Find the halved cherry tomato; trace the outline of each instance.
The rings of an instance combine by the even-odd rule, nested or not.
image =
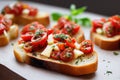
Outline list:
[[[26,42],[27,41],[31,41],[32,36],[33,38],[33,33],[29,32],[28,33],[21,35],[21,38]]]
[[[103,18],[99,19],[101,20],[96,20],[92,21],[92,31],[95,32],[96,32],[97,27],[98,28],[102,28],[104,23],[107,21]]]
[[[5,24],[4,26],[1,22],[0,24],[0,35],[3,34],[4,30],[6,29]]]
[[[31,44],[34,46],[37,46],[42,47],[46,46],[47,40],[47,32],[43,32],[39,34],[39,32],[37,33],[36,31],[37,34],[34,35],[31,40]]]
[[[103,28],[104,32],[107,37],[112,37],[116,35],[117,33],[117,28],[114,26],[113,26],[111,22],[108,22],[104,24]]]
[[[28,43],[25,43],[24,47],[23,47],[26,52],[31,52],[32,51],[32,47],[30,43],[31,42],[26,42]]]
[[[38,12],[38,9],[36,8],[30,7],[29,9],[30,13],[29,11],[29,16],[36,16]]]
[[[12,14],[15,12],[7,5],[8,6],[5,6],[3,10],[3,15],[5,13]]]
[[[52,51],[51,55],[50,56],[51,58],[56,60],[60,60],[60,51]]]
[[[74,39],[70,38],[67,38],[65,41],[67,46],[72,47],[70,48],[75,48],[74,42],[75,43]]]
[[[63,43],[58,43],[57,46],[58,46],[60,50],[64,50],[65,48],[65,44]]]
[[[76,24],[75,23],[73,30],[72,29],[72,34],[74,34],[78,33],[78,32],[80,28],[80,26]]]
[[[64,27],[65,23],[69,21],[70,20],[68,20],[63,17],[61,17],[58,21],[57,27],[60,29]]]
[[[86,54],[92,53],[93,51],[93,45],[91,41],[89,40],[84,40],[81,44],[80,50]]]
[[[71,62],[69,61],[73,60],[74,56],[73,50],[70,48],[66,48],[60,55],[60,59],[64,62]]]
[[[0,21],[0,23],[1,23],[6,26],[6,30],[7,32],[12,24],[12,21],[9,19],[3,17]]]
[[[13,6],[13,10],[15,15],[21,15],[23,10],[22,3],[19,2],[17,3]]]
[[[23,27],[23,28],[21,32],[21,34],[24,34],[28,32],[33,32],[34,34],[37,29],[41,29],[44,30],[42,29],[46,30],[45,27],[37,22],[33,22],[33,23],[27,25]]]

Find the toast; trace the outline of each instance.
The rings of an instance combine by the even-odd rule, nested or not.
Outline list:
[[[21,62],[22,63],[26,63],[28,64],[41,66],[48,69],[56,71],[61,73],[78,76],[79,75],[81,75],[93,73],[97,70],[98,58],[97,54],[93,49],[93,45],[91,41],[89,40],[85,40],[80,43],[80,44],[73,38],[66,34],[61,33],[55,34],[48,32],[50,30],[48,30],[42,27],[44,26],[38,26],[41,24],[38,24],[35,22],[33,23],[38,25],[32,26],[32,31],[30,30],[26,30],[26,27],[26,25],[23,29],[21,34],[21,38],[18,41],[14,46],[14,55],[17,61]],[[31,26],[29,25],[27,28],[30,29]],[[32,22],[31,24],[33,24]]]
[[[4,46],[8,44],[10,40],[14,39],[18,37],[18,25],[14,24],[12,26],[12,24],[11,20],[10,20],[6,18],[2,15],[0,15],[0,46]]]
[[[76,23],[69,20],[66,18],[63,17],[59,18],[58,22],[51,28],[53,29],[55,33],[59,33],[57,32],[66,34],[70,35],[70,36],[75,38],[78,43],[82,42],[85,38],[84,35],[84,33],[78,24],[76,24]],[[67,27],[68,25],[68,29]],[[73,26],[74,26],[74,27],[73,28]]]
[[[2,14],[6,15],[5,16],[5,17],[10,18],[13,22],[14,23],[18,24],[19,25],[25,25],[30,23],[34,21],[36,21],[46,26],[48,26],[50,22],[49,15],[48,13],[39,11],[38,12],[37,8],[32,7],[27,4],[20,2],[16,2],[16,3],[12,5],[13,4],[5,6],[3,9]],[[17,9],[20,11],[16,11],[16,7]],[[8,10],[10,11],[7,11]]]
[[[83,59],[82,61],[80,60],[81,61],[76,64],[76,60],[73,61],[69,63],[62,62],[55,60],[47,58],[43,56],[35,56],[30,53],[26,53],[24,50],[19,47],[17,43],[14,45],[14,54],[17,60],[18,61],[23,63],[24,62],[28,64],[40,66],[51,70],[66,74],[71,75],[77,76],[87,74],[93,73],[97,70],[98,60],[98,56],[96,52],[94,50],[92,54],[85,57],[81,57],[81,59]],[[39,54],[42,52],[37,53]],[[89,57],[90,55],[90,59]]]
[[[90,37],[93,42],[101,48],[107,50],[115,50],[120,49],[120,17],[119,19],[118,15],[114,15],[116,16],[113,16],[109,18],[106,20],[104,19],[93,21],[93,25],[91,30],[90,33]],[[100,24],[101,23],[103,24]]]

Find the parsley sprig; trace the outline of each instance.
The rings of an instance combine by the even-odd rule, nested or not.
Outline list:
[[[70,14],[64,15],[60,13],[56,12],[55,12],[51,14],[53,21],[57,21],[60,17],[64,17],[74,22],[83,26],[91,26],[91,20],[88,18],[87,17],[79,18],[77,16],[83,13],[84,13],[87,8],[88,7],[82,6],[84,7],[76,8],[76,7],[73,3],[70,7]]]

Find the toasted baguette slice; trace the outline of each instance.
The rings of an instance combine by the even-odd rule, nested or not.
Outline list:
[[[111,38],[109,38],[105,36],[95,33],[91,31],[90,34],[91,40],[97,45],[101,48],[107,50],[115,50],[120,49],[120,35],[117,35]]]
[[[44,12],[38,12],[38,14],[34,17],[22,14],[23,15],[17,16],[16,16],[12,14],[5,14],[5,17],[10,18],[13,22],[14,23],[21,25],[25,25],[30,23],[34,21],[40,22],[38,23],[45,25],[43,26],[48,26],[50,22],[49,18],[49,14]]]
[[[5,32],[1,35],[0,36],[0,46],[4,46],[8,44],[10,40],[18,37],[18,25],[15,24],[11,26],[9,31],[8,32],[4,31]]]
[[[51,70],[66,74],[71,75],[77,76],[87,74],[93,73],[97,70],[98,60],[98,56],[96,52],[95,51],[89,55],[85,56],[82,56],[79,58],[70,62],[66,63],[61,61],[51,59],[41,55],[39,54],[43,51],[39,52],[37,52],[37,55],[32,55],[32,53],[27,53],[22,49],[24,48],[22,48],[16,43],[14,46],[14,54],[17,60],[18,61],[23,63],[24,62],[28,64],[40,66]],[[79,59],[78,63],[77,61]]]

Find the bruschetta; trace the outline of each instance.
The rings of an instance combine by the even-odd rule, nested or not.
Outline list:
[[[28,24],[34,21],[36,21],[46,26],[49,25],[50,21],[49,20],[49,14],[45,12],[39,11],[38,9],[27,4],[22,2],[18,2],[11,4],[4,7],[1,13],[5,15],[5,17],[12,19],[13,23],[20,24],[18,25],[23,25]]]
[[[35,25],[37,26],[32,27],[35,30],[27,30],[30,29],[31,28],[30,26],[24,27],[21,33],[21,36],[17,43],[14,46],[14,54],[16,58],[19,62],[25,63],[33,65],[37,65],[48,69],[56,71],[61,73],[78,76],[81,75],[93,73],[97,70],[98,61],[98,57],[96,52],[94,51],[92,42],[90,40],[86,40],[82,41],[79,45],[77,42],[75,39],[76,38],[71,38],[69,35],[61,33],[55,33],[57,34],[50,33],[52,32],[41,25],[39,24]],[[33,23],[36,24],[36,22]],[[27,29],[25,28],[29,28]]]
[[[101,48],[104,49],[109,50],[113,50],[120,49],[120,16],[116,15],[114,16],[107,18],[109,19],[104,19],[104,18],[97,20],[95,20],[91,23],[93,24],[92,27],[90,34],[92,41]]]
[[[61,17],[60,19],[59,17],[58,23],[57,21],[56,26],[55,24],[52,28],[54,31],[54,33],[59,33],[57,32],[67,34],[71,36],[72,37],[74,37],[77,41],[79,43],[85,39],[84,36],[84,34],[81,28],[80,29],[80,25],[76,24],[76,23],[69,20],[67,18]]]
[[[14,24],[12,26],[12,21],[11,20],[6,18],[2,15],[0,13],[0,46],[4,46],[8,44],[10,40],[18,37],[18,25]]]

